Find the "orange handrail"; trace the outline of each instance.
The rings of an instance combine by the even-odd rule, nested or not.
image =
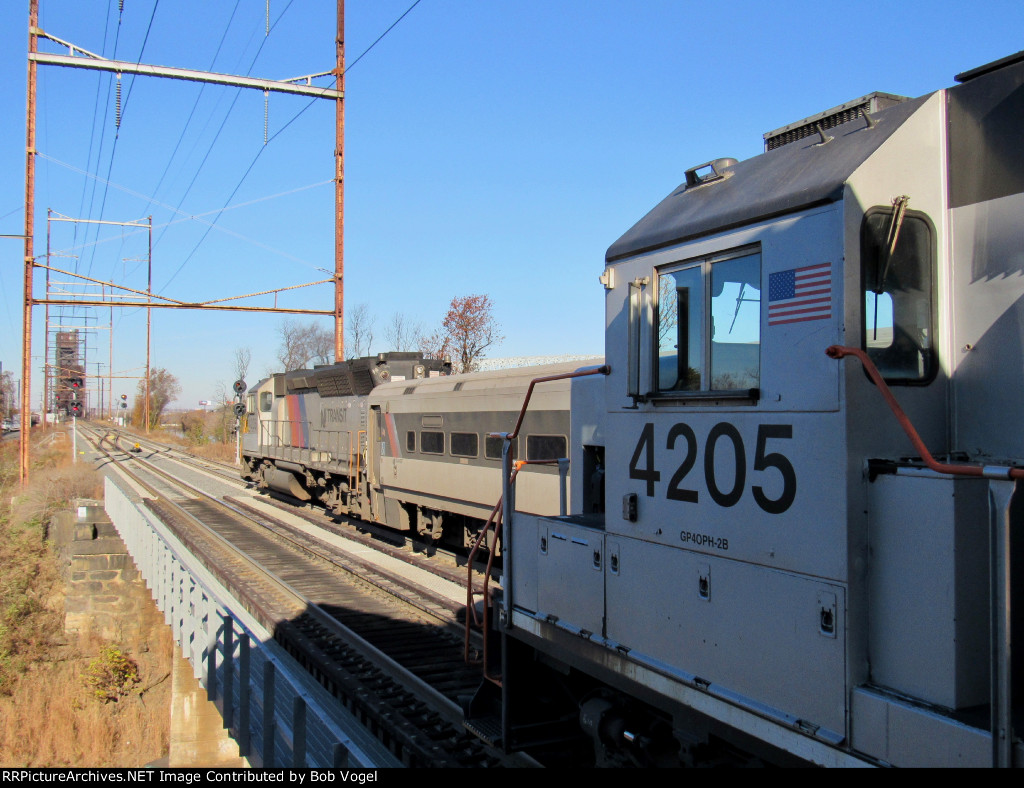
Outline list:
[[[891,390],[866,352],[858,348],[834,345],[826,348],[826,354],[830,357],[838,360],[848,356],[854,356],[861,362],[865,370],[887,403],[904,431],[928,468],[939,473],[954,475],[1004,479],[1024,479],[1024,468],[1017,468],[1006,466],[990,466],[941,463],[936,460],[927,448],[910,420],[897,401]]]

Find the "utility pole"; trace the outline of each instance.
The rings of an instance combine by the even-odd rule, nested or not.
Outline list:
[[[29,21],[26,133],[25,229],[24,250],[24,286],[21,409],[20,417],[21,427],[19,446],[19,477],[22,488],[27,485],[29,472],[29,455],[31,419],[30,397],[31,387],[31,310],[33,299],[33,271],[34,260],[33,239],[36,136],[35,120],[36,106],[36,64],[32,57],[37,53],[38,0],[30,0]]]
[[[23,487],[27,484],[29,472],[29,431],[31,424],[31,307],[38,303],[53,305],[121,307],[139,307],[137,302],[113,300],[113,288],[139,293],[130,288],[72,273],[78,278],[111,287],[110,302],[84,298],[35,300],[33,293],[34,256],[33,241],[35,170],[37,64],[111,72],[120,76],[126,74],[194,81],[331,100],[336,100],[336,269],[332,279],[227,298],[204,301],[178,301],[152,292],[151,279],[145,293],[147,314],[154,307],[164,308],[264,312],[288,314],[334,315],[336,323],[336,356],[343,359],[343,253],[341,243],[343,228],[343,95],[340,91],[344,84],[344,1],[338,0],[337,59],[335,69],[288,80],[271,80],[106,59],[39,29],[38,0],[29,0],[28,78],[27,85],[23,328],[21,409],[20,480]],[[260,307],[224,306],[221,302],[333,282],[335,286],[335,310],[291,309]],[[37,51],[40,36],[68,49],[69,55],[60,55]],[[314,87],[311,80],[336,74],[337,88]],[[149,367],[147,358],[147,384]]]
[[[146,368],[145,403],[144,411],[145,423],[145,431],[148,436],[150,429],[150,417],[151,345],[151,320],[152,310],[147,305]],[[147,304],[152,302],[152,214],[148,217],[149,225],[147,291]]]
[[[344,307],[343,303],[344,289],[343,281],[344,273],[344,88],[345,84],[344,29],[344,0],[338,0],[337,7],[336,68],[336,88],[338,95],[336,99],[336,191],[335,195],[336,209],[335,241],[335,363],[344,361]]]

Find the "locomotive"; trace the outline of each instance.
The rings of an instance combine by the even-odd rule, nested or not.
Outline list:
[[[566,363],[449,376],[451,364],[416,353],[394,352],[274,375],[258,383],[248,394],[246,428],[242,440],[243,476],[257,485],[302,501],[316,500],[337,514],[351,516],[461,548],[473,545],[501,494],[502,440],[493,436],[513,429],[528,385],[535,377],[572,375],[580,364]],[[539,391],[523,421],[513,453],[530,463],[519,481],[529,499],[527,511],[536,514],[565,514],[571,507],[594,512],[602,505],[603,438],[599,387],[593,381],[564,377]]]
[[[932,766],[1017,766],[1024,755],[1013,725],[1024,705],[1024,655],[1010,646],[1024,631],[1020,573],[1024,519],[1024,426],[1017,400],[1024,378],[1024,152],[1017,140],[1024,113],[1024,53],[957,75],[956,85],[915,99],[875,92],[764,135],[765,153],[744,161],[722,158],[685,170],[683,182],[608,248],[601,280],[606,304],[605,367],[566,367],[446,376],[444,365],[402,353],[274,376],[250,393],[245,473],[259,485],[403,529],[464,544],[476,541],[501,497],[501,587],[484,605],[485,661],[481,689],[464,703],[467,728],[507,749],[585,758],[596,765],[701,765],[747,760],[778,764]]]
[[[828,765],[961,766],[1020,765],[1023,751],[1012,722],[1024,709],[1021,637],[1024,426],[1019,399],[1024,382],[1024,179],[1024,52],[957,76],[955,86],[913,99],[875,92],[765,135],[765,152],[745,161],[722,158],[686,170],[684,181],[608,248],[601,280],[605,294],[607,378],[602,377],[605,513],[530,514],[530,494],[505,483],[504,569],[488,627],[493,642],[480,691],[465,704],[468,727],[514,751],[591,746],[596,765],[721,763],[739,751],[764,762]]]

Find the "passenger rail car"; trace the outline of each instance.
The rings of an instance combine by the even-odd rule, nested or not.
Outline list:
[[[377,387],[369,396],[371,418],[379,433],[369,452],[374,509],[389,526],[431,534],[436,540],[447,527],[468,546],[501,497],[502,440],[494,435],[513,431],[531,380],[573,373],[582,367],[579,363],[564,363],[476,373],[405,383],[395,382]],[[569,460],[561,465],[528,465],[519,476],[526,511],[535,514],[565,514],[574,504],[581,512],[596,513],[603,507],[604,442],[600,379],[566,378],[539,385],[526,411],[512,450],[513,457],[535,463]]]
[[[590,736],[597,764],[714,762],[727,743],[771,760],[833,765],[964,766],[1021,764],[1022,749],[1012,724],[1024,701],[1021,650],[1009,646],[1022,635],[1021,561],[1024,358],[1024,53],[959,76],[957,86],[913,99],[875,93],[766,135],[766,152],[748,160],[721,159],[687,170],[684,182],[608,249],[604,274],[608,376],[604,378],[606,506],[601,520],[531,515],[524,490],[517,497],[495,619],[503,658],[467,709],[467,724],[515,749]]]
[[[532,379],[574,372],[581,364],[558,364],[449,376],[446,366],[414,354],[390,354],[277,375],[256,385],[248,397],[248,429],[243,442],[244,476],[257,484],[305,501],[315,499],[334,511],[464,547],[471,545],[501,496],[501,442],[490,434],[512,431]],[[603,504],[603,446],[601,386],[598,380],[567,379],[549,382],[537,391],[522,423],[513,454],[532,463],[520,475],[529,513],[555,515],[574,505],[582,511],[597,513]]]

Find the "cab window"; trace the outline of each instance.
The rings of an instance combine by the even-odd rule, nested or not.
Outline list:
[[[696,259],[659,270],[657,297],[657,355],[655,367],[656,393],[695,392],[745,392],[759,387],[761,272],[760,252],[748,252]]]
[[[896,208],[871,209],[865,216],[861,233],[863,306],[863,324],[862,346],[887,382],[899,385],[927,384],[935,377],[937,366],[934,347],[935,245],[931,224],[924,214],[903,210],[897,201]]]

